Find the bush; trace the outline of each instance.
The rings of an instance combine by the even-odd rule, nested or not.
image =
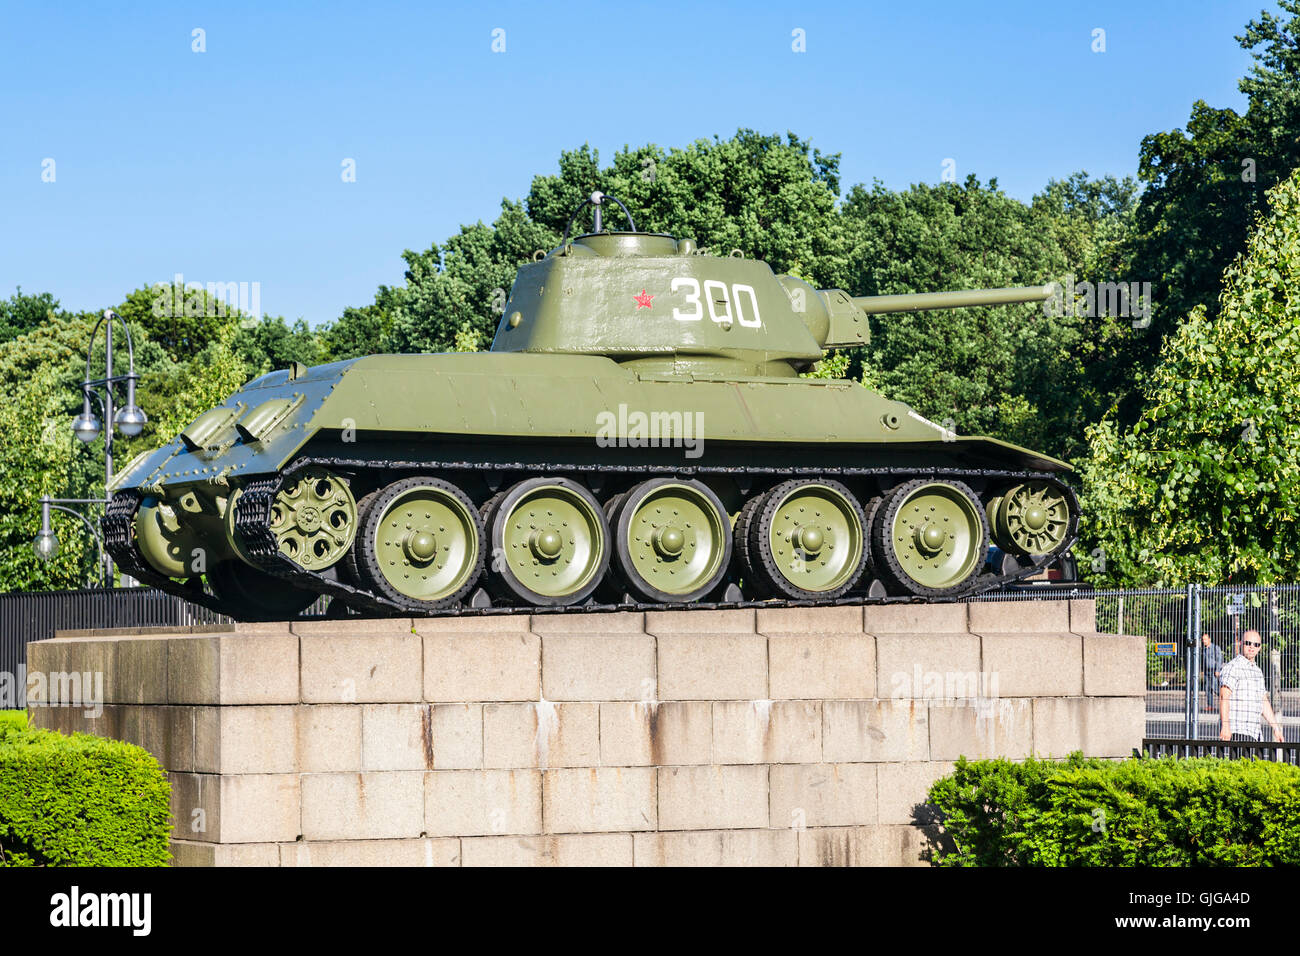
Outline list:
[[[22,730],[27,728],[27,716],[25,710],[0,710],[0,734],[6,729],[15,729]]]
[[[1030,759],[1023,762],[959,760],[953,773],[932,785],[929,798],[952,845],[935,848],[934,863],[949,866],[1239,866],[1300,865],[1300,767],[1256,760],[1134,758],[1123,761],[1086,760],[1077,752],[1063,763]]]
[[[166,776],[153,756],[137,746],[78,733],[68,737],[53,731],[19,727],[7,712],[0,721],[0,866],[161,866],[169,864],[170,790]]]

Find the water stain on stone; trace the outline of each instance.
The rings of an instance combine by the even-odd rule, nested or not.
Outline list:
[[[422,731],[422,741],[425,765],[428,770],[434,769],[434,754],[431,705],[425,705],[422,709],[421,715]]]

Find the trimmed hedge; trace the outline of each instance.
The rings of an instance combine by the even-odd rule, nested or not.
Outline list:
[[[15,721],[6,715],[0,721],[0,866],[165,866],[170,862],[170,787],[165,774],[151,753],[133,745],[79,733],[68,737],[53,731],[15,726]]]
[[[933,863],[948,866],[1300,866],[1300,767],[1257,760],[1131,758],[1123,761],[1085,759],[1077,751],[1064,762],[1028,759],[1023,762],[958,760],[953,773],[931,785],[928,801],[938,809],[938,819],[951,844],[934,848]]]
[[[28,728],[26,710],[0,710],[0,733],[7,728],[12,728],[22,730]]]

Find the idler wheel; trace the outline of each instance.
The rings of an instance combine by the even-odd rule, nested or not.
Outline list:
[[[863,509],[851,491],[840,482],[829,479],[810,480],[794,479],[782,482],[763,495],[756,504],[746,506],[738,525],[744,525],[748,537],[746,549],[750,572],[759,593],[793,599],[831,600],[842,596],[856,584],[867,564],[866,525]]]
[[[987,558],[989,530],[984,511],[970,488],[964,482],[915,479],[896,487],[884,498],[873,516],[871,538],[874,564],[892,592],[927,597],[955,596],[967,589]]]
[[[413,477],[392,483],[364,499],[364,513],[356,545],[355,564],[367,584],[385,596],[413,610],[434,610],[454,605],[469,593],[484,571],[483,522],[469,497],[453,483],[433,477]]]
[[[605,513],[591,492],[577,482],[566,478],[527,478],[494,497],[485,508],[486,533],[491,549],[489,581],[493,591],[504,597],[535,606],[555,606],[579,603],[591,595],[605,576],[609,563],[609,533]]]
[[[629,593],[643,601],[666,603],[688,603],[700,600],[714,590],[726,576],[732,553],[731,524],[723,503],[712,489],[698,480],[663,477],[643,481],[622,495],[612,515],[615,566]]]
[[[214,593],[227,607],[230,614],[240,620],[253,621],[271,621],[295,618],[318,598],[319,594],[294,587],[284,580],[253,567],[240,560],[227,560],[216,563],[207,573],[207,580]]]

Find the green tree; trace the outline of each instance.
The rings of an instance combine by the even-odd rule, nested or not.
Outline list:
[[[854,352],[850,373],[892,398],[906,402],[937,421],[949,420],[959,433],[986,434],[1068,456],[1079,450],[1071,440],[1082,428],[1080,343],[1086,331],[1083,319],[1070,316],[1051,318],[1038,306],[1019,306],[881,315],[872,319],[872,342]],[[852,245],[845,286],[854,294],[888,294],[1042,284],[1066,272],[1067,261],[1046,216],[1003,194],[992,179],[986,187],[971,175],[964,184],[916,185],[902,192],[856,186],[850,190],[842,208]]]
[[[573,209],[596,188],[624,200],[633,212],[638,230],[668,232],[724,254],[733,248],[768,261],[776,271],[797,271],[811,280],[834,285],[844,273],[844,243],[837,212],[838,156],[826,156],[792,134],[783,137],[741,130],[732,139],[699,140],[682,149],[665,150],[653,145],[619,150],[610,166],[602,169],[597,152],[586,146],[561,154],[558,174],[535,177],[526,200],[503,200],[500,214],[490,226],[479,222],[423,252],[405,251],[405,285],[381,288],[372,307],[348,311],[322,335],[327,355],[338,359],[377,350],[376,346],[399,351],[447,351],[474,340],[483,348],[490,343],[516,270],[536,252],[557,246]],[[611,208],[605,213],[611,228],[622,227],[621,214]],[[590,229],[589,212],[574,225],[575,235]]]
[[[1136,232],[1130,250],[1132,278],[1154,283],[1155,295],[1153,322],[1146,335],[1132,337],[1118,359],[1130,372],[1132,385],[1140,383],[1157,359],[1164,336],[1172,334],[1180,318],[1200,306],[1212,317],[1217,312],[1222,275],[1244,246],[1255,216],[1268,214],[1268,191],[1300,163],[1300,0],[1278,0],[1281,10],[1291,15],[1289,20],[1264,11],[1236,38],[1243,49],[1251,51],[1255,62],[1238,86],[1249,102],[1245,113],[1211,107],[1202,100],[1195,101],[1186,129],[1150,134],[1141,142],[1139,176],[1147,185],[1136,213]],[[1132,390],[1121,411],[1125,421],[1132,422],[1139,406]]]
[[[238,309],[219,297],[210,295],[195,282],[187,287],[166,283],[157,283],[133,290],[114,310],[127,322],[144,330],[148,338],[162,347],[173,361],[181,361],[201,351],[220,337],[227,326],[238,323],[243,317]]]
[[[1142,412],[1131,428],[1111,416],[1089,430],[1091,453],[1084,472],[1086,534],[1090,547],[1100,547],[1107,563],[1102,582],[1140,584],[1160,582],[1265,583],[1294,580],[1300,562],[1300,168],[1268,195],[1269,216],[1260,220],[1244,251],[1225,272],[1217,316],[1198,304],[1168,340],[1143,394]]]
[[[295,361],[309,366],[321,363],[323,356],[322,341],[301,317],[291,325],[282,317],[263,316],[260,320],[244,320],[231,338],[234,349],[253,377],[276,369],[285,368]]]
[[[15,294],[7,300],[0,300],[0,342],[7,342],[38,327],[58,310],[58,302],[49,292],[32,295],[24,295],[21,291],[21,287],[17,287]]]

